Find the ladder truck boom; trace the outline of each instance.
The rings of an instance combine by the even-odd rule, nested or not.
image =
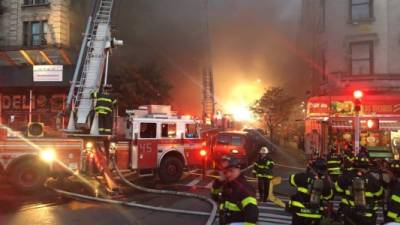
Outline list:
[[[95,125],[95,118],[92,124],[90,113],[93,108],[93,101],[90,96],[92,92],[99,91],[103,78],[105,82],[105,86],[107,81],[103,76],[107,76],[108,59],[111,48],[117,45],[122,45],[122,41],[112,39],[110,27],[111,27],[111,19],[114,0],[94,0],[93,6],[94,10],[92,16],[88,18],[88,22],[86,30],[86,34],[83,40],[77,64],[67,100],[67,108],[70,108],[70,116],[67,130],[70,132],[81,132],[85,130],[89,130],[94,123]],[[97,132],[92,129],[91,134],[97,134]]]

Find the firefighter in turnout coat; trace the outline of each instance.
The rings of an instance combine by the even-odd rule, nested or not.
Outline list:
[[[269,156],[269,151],[267,147],[262,147],[260,150],[258,158],[254,165],[253,172],[253,174],[257,177],[258,181],[258,185],[260,197],[260,201],[265,202],[267,201],[269,192],[270,184],[273,177],[273,173],[272,170],[275,163],[274,162]]]
[[[116,99],[113,98],[109,92],[109,87],[105,86],[107,87],[103,87],[103,91],[99,92],[96,91],[91,93],[91,97],[96,100],[95,111],[97,113],[98,117],[98,128],[99,134],[104,135],[110,135],[112,134],[113,122],[113,110],[117,102]]]
[[[365,155],[355,157],[354,162],[354,169],[341,175],[335,185],[336,192],[341,195],[342,199],[339,208],[339,214],[343,215],[345,225],[375,225],[377,217],[376,212],[378,209],[378,201],[383,197],[383,188],[378,180],[373,175],[369,173],[368,169],[370,166],[369,160]]]
[[[237,158],[231,157],[223,157],[221,162],[221,166],[225,182],[222,187],[219,207],[220,211],[220,224],[228,225],[229,224],[235,224],[256,225],[258,220],[258,209],[256,197],[256,193],[254,189],[247,181],[243,175],[240,170],[240,162]]]
[[[305,172],[296,174],[290,176],[290,184],[297,189],[296,194],[292,196],[288,204],[288,209],[292,214],[292,225],[308,225],[319,224],[324,212],[324,202],[333,199],[333,191],[329,179],[325,175],[327,170],[326,163],[323,159],[319,158],[313,162],[310,169]]]

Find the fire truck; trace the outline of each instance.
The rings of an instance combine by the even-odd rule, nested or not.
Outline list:
[[[101,90],[108,85],[108,63],[112,50],[118,46],[122,46],[123,42],[112,37],[110,27],[114,0],[93,0],[93,13],[88,18],[85,32],[71,85],[63,112],[59,112],[58,121],[67,120],[66,130],[60,126],[60,131],[57,137],[50,138],[43,134],[43,124],[38,121],[29,121],[27,132],[17,132],[2,124],[0,131],[0,173],[5,176],[14,186],[24,191],[32,191],[40,188],[47,179],[52,176],[63,176],[75,173],[93,175],[102,175],[105,179],[108,189],[113,190],[116,184],[113,180],[112,169],[110,165],[110,155],[115,156],[118,167],[124,170],[134,170],[140,175],[158,175],[163,182],[173,182],[179,180],[185,167],[190,167],[200,165],[205,154],[204,145],[199,132],[199,121],[186,116],[179,116],[171,110],[171,106],[160,106],[152,105],[139,107],[139,109],[127,111],[128,117],[118,117],[114,111],[115,127],[113,135],[100,135],[98,129],[98,115],[93,113],[96,102],[91,97],[91,93]]]

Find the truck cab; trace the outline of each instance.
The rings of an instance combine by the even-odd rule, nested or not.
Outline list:
[[[200,151],[206,148],[199,134],[199,121],[186,116],[178,116],[172,111],[170,106],[161,106],[151,105],[149,106],[142,106],[137,110],[128,111],[127,130],[124,131],[125,135],[125,141],[118,143],[117,154],[123,155],[123,151],[128,153],[124,155],[126,159],[124,163],[120,160],[123,156],[119,157],[119,163],[122,163],[124,168],[132,170],[136,170],[140,173],[158,174],[159,178],[165,183],[171,183],[179,180],[183,173],[184,168],[201,166],[202,158]]]

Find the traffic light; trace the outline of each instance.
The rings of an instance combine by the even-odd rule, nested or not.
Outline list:
[[[354,110],[357,114],[358,113],[361,111],[361,100],[364,94],[363,93],[361,90],[357,90],[353,92],[354,100]]]

